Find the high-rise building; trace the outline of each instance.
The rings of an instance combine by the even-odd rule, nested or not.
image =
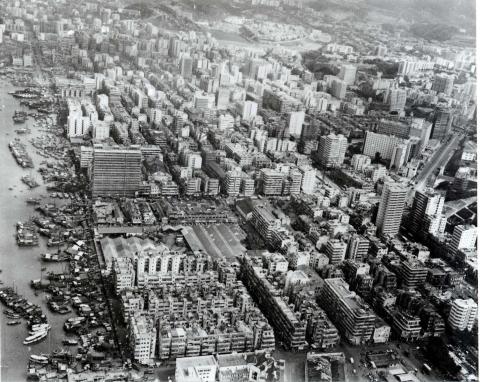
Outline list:
[[[288,115],[288,131],[290,135],[292,135],[299,138],[302,132],[302,126],[304,122],[305,118],[305,111],[293,111],[295,112],[290,112]]]
[[[452,92],[453,88],[454,80],[454,76],[442,73],[440,74],[435,75],[432,85],[432,90],[437,92],[438,93],[444,93],[446,96],[450,96]]]
[[[97,121],[93,123],[93,126],[92,137],[97,140],[102,140],[108,138],[110,133],[110,123],[105,121]]]
[[[380,134],[390,135],[394,135],[401,138],[405,139],[409,138],[410,134],[410,130],[411,126],[404,121],[391,120],[387,119],[381,119],[377,128],[376,132]]]
[[[152,361],[155,355],[157,331],[153,320],[149,317],[138,313],[133,315],[130,321],[130,336],[133,349],[133,358],[141,364],[146,364]]]
[[[476,244],[477,236],[477,227],[468,225],[456,225],[449,245],[449,252],[452,254],[456,254],[458,250],[467,249],[474,249]]]
[[[362,171],[368,166],[371,164],[371,160],[369,156],[361,154],[354,154],[352,157],[351,165],[355,171]]]
[[[290,305],[274,291],[274,287],[267,278],[266,271],[251,261],[248,257],[241,258],[241,274],[245,285],[249,290],[251,295],[257,299],[258,304],[265,313],[275,332],[275,337],[281,340],[288,349],[297,350],[303,349],[305,345],[306,333],[306,321],[301,318],[299,313],[293,311]]]
[[[370,241],[364,237],[358,234],[354,234],[350,239],[348,245],[347,251],[346,258],[351,259],[357,261],[363,261],[367,257],[370,246]]]
[[[407,150],[408,148],[406,144],[402,143],[396,145],[393,151],[392,157],[390,161],[390,170],[397,170],[397,171],[401,168],[407,163],[408,159],[407,154]]]
[[[216,103],[217,109],[221,109],[222,110],[226,109],[229,103],[230,97],[230,89],[226,87],[221,87],[217,90],[216,97]]]
[[[387,53],[387,47],[386,47],[382,45],[378,45],[375,50],[375,55],[379,57],[384,57]]]
[[[213,106],[215,101],[215,97],[214,95],[206,94],[195,94],[194,99],[194,104],[195,108],[203,110],[207,109],[211,109]]]
[[[367,131],[365,137],[363,150],[363,154],[367,155],[373,159],[378,153],[382,159],[387,160],[391,160],[394,150],[397,145],[405,142],[406,141],[395,136],[390,136],[369,131]]]
[[[339,99],[341,99],[345,98],[347,88],[347,84],[346,82],[341,80],[342,79],[334,78],[331,84],[331,94],[335,97]]]
[[[312,194],[314,193],[316,184],[317,176],[316,170],[310,166],[301,166],[303,167],[299,167],[299,169],[302,174],[302,182],[301,186],[302,192],[306,193],[307,194]]]
[[[187,56],[183,56],[180,60],[180,73],[184,79],[191,79],[192,77],[193,60],[191,57]]]
[[[345,154],[348,144],[347,138],[341,134],[336,135],[332,133],[327,136],[322,136],[319,141],[318,156],[319,161],[322,166],[327,168],[331,167],[342,166],[345,156]]]
[[[397,89],[399,88],[390,90],[388,97],[388,101],[389,107],[390,112],[395,111],[399,113],[403,112],[405,107],[407,97],[406,90],[404,89]]]
[[[372,310],[356,293],[349,290],[349,286],[346,281],[340,278],[325,279],[325,283],[320,293],[318,300],[320,306],[324,309],[331,320],[348,342],[356,345],[367,342],[371,339],[375,326],[376,317]]]
[[[463,167],[459,167],[455,174],[454,180],[453,182],[453,186],[450,190],[461,195],[463,192],[467,191],[470,183],[471,177],[471,168],[466,166],[461,166]]]
[[[262,205],[254,207],[252,214],[252,222],[255,228],[260,235],[268,240],[271,239],[272,235],[281,228],[281,223],[280,219],[276,218],[269,209]]]
[[[265,168],[260,171],[261,185],[261,191],[263,195],[268,196],[278,196],[282,195],[283,189],[283,183],[285,176],[285,174],[279,171],[272,169]]]
[[[353,65],[346,64],[341,67],[338,77],[342,80],[348,85],[352,85],[355,83],[357,67]]]
[[[413,118],[412,120],[411,127],[409,133],[410,137],[416,137],[420,138],[419,152],[423,152],[427,145],[431,135],[432,123],[421,118]]]
[[[326,245],[325,252],[329,259],[331,264],[337,264],[342,262],[345,258],[347,248],[347,244],[341,240],[335,239],[329,239]]]
[[[242,120],[251,121],[257,114],[258,105],[256,102],[250,101],[245,101],[242,106],[241,109],[242,116]]]
[[[223,192],[229,196],[235,196],[239,194],[240,192],[240,188],[242,177],[242,172],[240,171],[231,170],[226,173],[222,183]]]
[[[94,197],[99,196],[111,196],[132,197],[140,189],[142,176],[141,167],[142,154],[140,149],[136,148],[126,149],[122,149],[114,147],[108,148],[95,148],[93,154],[92,185],[92,194]]]
[[[449,134],[451,127],[453,118],[452,117],[452,113],[450,109],[446,108],[438,108],[434,113],[432,130],[431,131],[431,139],[438,139],[440,140],[444,138]]]
[[[391,183],[384,184],[376,222],[378,233],[384,235],[390,235],[394,236],[398,234],[402,218],[402,215],[405,207],[405,203],[408,191],[407,187]]]
[[[263,94],[262,103],[262,107],[267,108],[277,111],[281,113],[286,113],[291,111],[295,111],[304,110],[304,106],[302,102],[296,98],[291,96],[284,92],[273,90],[265,89]]]
[[[412,258],[403,260],[399,268],[399,275],[401,282],[402,287],[409,289],[412,288],[416,288],[424,284],[426,280],[428,271],[424,264],[417,260]]]
[[[455,299],[452,304],[448,319],[448,322],[452,328],[461,331],[465,330],[471,331],[477,319],[477,305],[473,299],[464,300],[462,299]]]
[[[422,236],[426,234],[424,230],[426,223],[426,217],[434,217],[441,216],[443,209],[445,199],[444,196],[434,192],[433,189],[428,189],[424,191],[416,191],[411,211],[409,229],[415,236]],[[428,233],[431,227],[428,227]]]
[[[282,195],[293,195],[298,194],[301,192],[302,180],[303,176],[301,172],[296,168],[291,168],[288,175],[284,180]]]

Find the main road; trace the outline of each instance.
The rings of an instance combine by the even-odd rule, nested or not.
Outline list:
[[[426,164],[417,177],[416,180],[415,190],[423,190],[425,187],[429,178],[435,170],[439,167],[443,166],[447,163],[451,156],[457,148],[459,140],[461,139],[461,135],[453,134],[448,142],[444,143],[439,150],[437,150]]]

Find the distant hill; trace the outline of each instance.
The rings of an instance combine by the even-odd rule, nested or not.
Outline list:
[[[405,20],[410,24],[419,24],[410,31],[415,35],[429,39],[445,40],[457,31],[450,28],[463,28],[470,34],[475,34],[476,16],[476,7],[475,0],[310,0],[307,5],[319,11],[332,12],[338,12],[344,14],[348,14],[353,17],[359,17],[371,15],[371,19],[375,19],[379,14],[397,20]],[[426,29],[427,24],[435,31],[430,33]]]
[[[150,5],[143,2],[136,2],[138,3],[133,3],[125,7],[125,9],[128,9],[140,11],[141,15],[141,18],[147,18],[151,16],[153,12]]]
[[[414,24],[410,26],[410,31],[414,36],[428,40],[446,41],[452,38],[454,34],[458,31],[456,27],[451,26],[443,24],[432,24],[427,23],[423,24]]]

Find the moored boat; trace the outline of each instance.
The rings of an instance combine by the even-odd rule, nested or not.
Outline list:
[[[78,345],[78,341],[74,339],[65,339],[62,341],[64,345],[69,346],[74,346]]]
[[[49,359],[48,358],[48,357],[41,355],[37,355],[33,354],[28,358],[33,362],[43,364],[48,364]]]
[[[39,342],[47,337],[48,333],[48,330],[42,330],[44,331],[39,331],[34,334],[27,337],[23,342],[24,345],[28,345]]]

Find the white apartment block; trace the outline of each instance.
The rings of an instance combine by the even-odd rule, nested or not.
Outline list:
[[[451,241],[449,245],[449,252],[455,253],[459,250],[464,249],[474,249],[476,244],[477,236],[477,227],[473,226],[463,225],[455,226]]]
[[[465,300],[461,299],[457,299],[453,301],[451,309],[449,314],[448,321],[449,325],[453,328],[461,331],[465,330],[471,331],[474,325],[477,318],[477,304],[471,299]]]
[[[398,233],[400,226],[405,205],[408,189],[407,187],[390,183],[384,185],[376,221],[376,225],[379,233],[394,236]]]
[[[133,356],[136,361],[142,364],[146,364],[151,363],[155,355],[155,351],[157,334],[157,330],[152,319],[137,313],[133,315],[130,321],[130,329],[131,343],[133,346]]]

